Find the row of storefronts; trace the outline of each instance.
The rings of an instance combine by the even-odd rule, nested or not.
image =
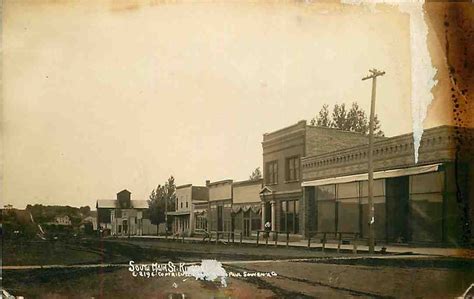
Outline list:
[[[368,238],[368,211],[367,136],[352,132],[307,125],[304,120],[296,124],[263,136],[263,180],[236,182],[229,180],[213,182],[207,181],[205,186],[179,186],[177,192],[178,198],[173,230],[178,233],[194,234],[202,230],[243,232],[244,237],[253,237],[255,230],[262,230],[265,223],[269,222],[273,231],[288,232],[294,237],[305,238],[315,232],[357,232],[361,238]],[[387,138],[376,138],[374,149],[374,195],[376,239],[378,243],[429,243],[459,245],[471,241],[473,236],[471,225],[474,218],[473,200],[474,192],[473,188],[474,166],[472,158],[473,130],[446,126],[425,130],[421,140],[418,159],[415,163],[413,136],[408,134]],[[187,192],[179,191],[191,188],[201,192]]]

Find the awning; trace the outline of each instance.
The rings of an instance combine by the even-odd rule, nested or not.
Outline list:
[[[174,211],[172,212],[167,212],[167,215],[176,216],[188,215],[191,213],[188,211]]]
[[[379,179],[412,175],[438,171],[438,169],[441,163],[436,164],[421,166],[381,171],[374,172],[374,179]],[[345,183],[359,181],[368,181],[368,173],[364,173],[362,174],[352,175],[322,179],[303,182],[301,187],[316,186],[330,184]]]
[[[199,215],[203,215],[207,213],[207,210],[205,209],[194,209],[194,214]]]

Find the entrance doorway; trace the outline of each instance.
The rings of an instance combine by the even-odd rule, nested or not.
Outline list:
[[[409,242],[411,238],[409,228],[409,177],[407,176],[391,178],[386,179],[386,224],[387,240],[388,242],[403,243]]]
[[[125,236],[128,232],[128,224],[127,220],[123,220],[122,224],[123,230],[123,234],[125,234]]]
[[[268,222],[271,222],[272,215],[271,214],[272,210],[271,212],[271,203],[269,202],[265,202],[264,206],[265,212],[265,217],[263,225]]]
[[[223,206],[218,206],[217,209],[217,230],[219,231],[223,231]]]

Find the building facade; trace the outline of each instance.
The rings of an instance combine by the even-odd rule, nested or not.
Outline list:
[[[233,186],[233,180],[223,180],[221,181],[212,182],[206,181],[206,186],[208,189],[209,194],[208,211],[208,222],[207,220],[208,229],[212,231],[232,231],[232,221],[231,212],[232,208]]]
[[[243,237],[249,237],[252,235],[252,231],[261,230],[262,229],[262,206],[260,196],[260,192],[263,185],[263,179],[258,180],[250,180],[233,183],[232,215],[232,227],[234,232],[243,234]]]
[[[131,193],[127,190],[123,190],[117,193],[117,199],[109,199],[97,200],[96,206],[97,210],[97,222],[101,230],[117,236],[144,235],[144,211],[148,209],[148,203],[144,200],[131,200]],[[149,226],[152,224],[148,221],[145,221],[145,225]],[[151,230],[147,226],[146,231]]]
[[[304,205],[302,204],[303,190],[301,186],[302,176],[301,161],[302,157],[321,154],[343,148],[349,145],[365,144],[369,141],[366,136],[358,133],[343,131],[330,128],[307,125],[306,121],[303,120],[291,126],[269,133],[264,134],[262,143],[263,153],[263,171],[264,185],[260,193],[263,204],[262,214],[264,222],[271,221],[272,230],[288,232],[294,234],[301,235],[302,231],[300,224],[304,215]]]
[[[173,217],[173,221],[172,230],[174,234],[190,236],[193,234],[196,228],[196,220],[198,223],[198,230],[207,223],[202,223],[203,215],[203,210],[201,205],[207,206],[209,196],[207,187],[201,186],[194,186],[191,184],[186,185],[178,186],[176,189],[176,206],[174,212],[169,212],[168,215]]]
[[[374,196],[376,240],[380,243],[445,243],[458,246],[472,238],[472,228],[474,193],[472,185],[474,170],[472,155],[474,135],[473,130],[444,126],[425,130],[422,136],[418,159],[416,164],[412,133],[379,140],[374,143]],[[321,154],[309,155],[302,159],[302,171],[305,213],[304,221],[301,226],[302,234],[307,236],[310,231],[345,232],[358,232],[362,238],[368,238],[368,211],[368,145],[360,145]]]

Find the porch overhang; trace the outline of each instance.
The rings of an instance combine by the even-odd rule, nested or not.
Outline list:
[[[440,166],[443,164],[438,163],[436,164],[426,165],[406,168],[394,169],[384,171],[380,171],[374,172],[374,179],[379,179],[397,177],[404,176],[413,175],[438,171]],[[368,180],[368,173],[359,174],[344,176],[328,178],[303,182],[302,187],[318,186],[330,184],[346,183],[351,182],[360,181],[364,181]]]
[[[190,213],[190,211],[175,211],[171,212],[168,212],[167,215],[174,216],[180,216],[189,215]]]

